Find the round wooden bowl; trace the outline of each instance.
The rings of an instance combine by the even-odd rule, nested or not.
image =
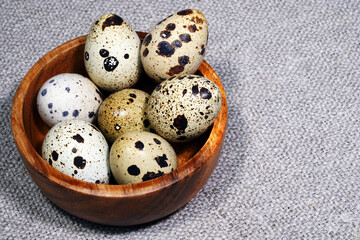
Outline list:
[[[41,147],[43,139],[49,129],[41,119],[36,108],[36,94],[44,82],[55,75],[62,73],[78,73],[87,76],[83,61],[84,47],[87,36],[82,36],[65,43],[49,52],[36,63],[25,76],[18,88],[13,101],[11,118],[13,135],[21,158],[26,168],[33,180],[47,197],[59,207],[76,216],[94,222],[108,225],[123,226],[134,225],[148,222],[159,219],[172,213],[187,203],[206,183],[217,163],[224,139],[227,121],[227,104],[224,89],[216,73],[204,60],[197,73],[206,77],[215,82],[221,90],[222,96],[222,105],[219,113],[211,129],[206,133],[192,142],[178,144],[172,143],[178,158],[178,168],[170,173],[149,181],[127,185],[118,185],[112,184],[108,185],[96,184],[75,179],[60,172],[51,166],[41,158]],[[155,83],[145,75],[135,87],[150,92],[155,87]],[[145,33],[138,32],[139,37],[143,40]]]

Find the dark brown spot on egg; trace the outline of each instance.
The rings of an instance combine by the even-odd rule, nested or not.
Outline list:
[[[170,76],[174,76],[173,75],[181,73],[184,69],[184,67],[180,65],[176,65],[176,66],[170,68],[169,70],[170,71],[166,73]]]
[[[129,54],[126,53],[124,56],[125,59],[128,59],[129,58]]]
[[[132,165],[130,166],[129,166],[127,170],[130,175],[135,176],[139,175],[140,174],[140,170],[136,165]]]
[[[145,128],[148,128],[150,125],[150,123],[148,119],[145,119],[143,122]]]
[[[193,25],[189,25],[188,30],[193,33],[197,31],[198,31],[198,30],[195,24]]]
[[[52,159],[48,159],[49,165],[52,166]]]
[[[207,89],[205,88],[201,88],[200,91],[200,95],[202,99],[210,99],[212,96],[211,92]]]
[[[161,141],[156,138],[153,138],[153,139],[156,144],[161,144]]]
[[[169,57],[173,55],[175,51],[174,47],[169,43],[165,41],[163,41],[158,44],[158,50],[157,48],[156,53],[162,56],[164,56]]]
[[[169,31],[163,31],[160,33],[160,37],[166,39],[170,37],[171,36],[171,32]]]
[[[185,43],[187,43],[191,41],[191,36],[188,34],[180,34],[179,36],[181,41]]]
[[[157,91],[159,91],[161,89],[161,85],[160,84],[154,89]]]
[[[77,168],[82,169],[84,169],[86,165],[86,161],[83,157],[79,156],[76,156],[74,159],[74,164]]]
[[[59,160],[58,159],[59,154],[55,151],[53,151],[51,155],[52,155],[52,159],[55,161]]]
[[[157,163],[161,168],[169,166],[168,165],[168,164],[166,160],[168,160],[167,156],[166,155],[166,154],[161,155],[163,156],[159,156],[155,157],[155,160]]]
[[[179,115],[174,119],[173,124],[173,126],[177,128],[179,130],[185,130],[187,128],[188,124],[188,122],[185,116],[183,115]]]
[[[76,148],[72,148],[72,152],[75,153],[77,152],[77,149]]]
[[[89,112],[88,117],[90,118],[94,117],[95,113],[96,112]]]
[[[144,145],[141,141],[137,141],[135,144],[135,148],[140,149],[138,150],[143,150],[144,146]]]
[[[187,89],[184,89],[182,93],[183,95],[183,96],[187,93]]]
[[[142,54],[143,54],[144,58],[145,57],[147,56],[149,52],[148,48],[145,48],[145,49]]]
[[[89,59],[89,53],[86,51],[84,55],[85,55],[85,60],[88,61]]]
[[[182,56],[178,58],[178,61],[180,65],[184,66],[189,63],[189,57],[187,56]]]
[[[144,39],[143,43],[144,43],[145,46],[148,46],[152,39],[152,35],[150,34],[148,34]]]
[[[96,184],[100,184],[100,180],[96,180],[95,182]]]
[[[113,26],[117,26],[115,25],[119,26],[123,23],[123,19],[119,16],[115,15],[113,15],[109,17],[103,22],[102,27],[103,32],[105,28],[108,27]]]
[[[199,16],[196,16],[192,18],[191,21],[196,23],[199,24],[203,24],[204,19],[203,21],[203,19],[198,17]]]
[[[84,143],[84,138],[79,134],[75,135],[72,137],[72,138],[78,142],[79,143]]]
[[[176,27],[177,26],[173,23],[169,23],[166,27],[167,30],[170,31],[174,30]]]
[[[205,48],[203,44],[201,47],[202,49],[200,53],[200,55],[204,55],[205,51]]]
[[[164,175],[164,172],[158,171],[158,173],[152,172],[147,172],[142,178],[143,181],[147,181],[153,179],[154,179],[163,175]]]
[[[199,92],[198,85],[196,85],[192,87],[192,93],[195,97]]]
[[[115,70],[119,63],[118,60],[114,57],[109,57],[104,60],[104,66],[105,70],[109,72]]]
[[[179,11],[177,14],[182,16],[192,14],[193,12],[194,11],[190,9],[186,9],[186,10]]]
[[[104,58],[109,56],[109,52],[105,49],[101,49],[99,52],[100,56]]]
[[[136,94],[130,93],[130,97],[135,98],[136,98]]]
[[[175,48],[180,48],[182,45],[182,43],[178,40],[174,40],[171,45]]]

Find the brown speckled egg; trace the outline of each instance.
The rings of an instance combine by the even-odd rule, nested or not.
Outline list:
[[[86,40],[84,55],[84,61],[86,70],[91,80],[99,87],[108,91],[114,92],[126,88],[133,86],[138,80],[142,72],[141,62],[139,54],[140,44],[140,40],[138,36],[128,23],[118,16],[113,14],[107,14],[100,17],[92,26]]]
[[[183,74],[194,74],[199,67],[204,57],[207,44],[208,30],[207,22],[204,16],[200,11],[193,9],[188,9],[176,13],[163,20],[151,29],[144,39],[140,51],[141,59],[144,69],[148,76],[159,82],[171,77]]]
[[[120,136],[113,144],[110,151],[110,163],[111,171],[118,184],[130,184],[150,180],[170,172],[177,168],[177,157],[175,152],[171,145],[164,139],[156,134],[148,132],[138,132],[128,132]]]
[[[91,123],[81,120],[70,120],[68,121],[64,121],[53,126],[46,135],[42,145],[42,158],[55,168],[61,172],[80,180],[95,183],[108,184],[110,176],[109,155],[109,148],[105,138],[99,130]]]
[[[103,101],[99,108],[98,115],[98,124],[100,129],[110,143],[114,142],[118,136],[126,132],[131,131],[149,131],[149,122],[145,115],[146,102],[147,104],[149,97],[147,93],[137,89],[124,89],[112,94]]]
[[[150,126],[160,135],[169,141],[178,142],[183,142],[188,141],[204,133],[213,123],[220,109],[221,103],[221,92],[215,83],[204,77],[195,75],[185,75],[167,79],[159,84],[151,94],[147,107],[147,115],[150,122]]]

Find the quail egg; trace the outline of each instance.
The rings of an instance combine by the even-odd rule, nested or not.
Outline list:
[[[213,123],[220,109],[221,103],[221,92],[215,83],[204,77],[196,75],[184,75],[173,77],[160,83],[151,94],[147,107],[147,116],[150,123],[150,127],[167,140],[175,142],[184,142],[192,140],[205,132]]]
[[[43,159],[56,169],[65,174],[84,181],[95,183],[108,184],[110,176],[109,155],[109,148],[105,138],[99,130],[91,123],[81,120],[71,120],[69,121],[64,121],[53,126],[46,135],[42,147],[42,155]]]
[[[77,119],[92,122],[96,119],[96,115],[99,107],[102,101],[101,93],[94,83],[89,79],[79,74],[73,73],[65,73],[54,76],[45,82],[40,89],[37,95],[37,108],[40,116],[46,124],[50,127],[54,126],[55,124],[65,120]]]
[[[116,139],[111,148],[110,153],[110,163],[111,171],[118,184],[130,184],[137,183],[153,179],[175,170],[177,167],[177,157],[175,152],[171,145],[166,140],[154,133],[141,131],[134,131],[125,133]]]
[[[146,36],[141,46],[140,54],[143,67],[148,76],[160,82],[170,77],[185,74],[194,74],[199,67],[203,59],[206,50],[208,33],[208,26],[204,15],[200,11],[193,9],[187,9],[176,13],[163,20],[153,27]]]
[[[149,130],[149,122],[145,115],[146,102],[147,103],[150,95],[145,92],[137,89],[124,89],[112,94],[104,100],[99,108],[98,115],[98,124],[100,129],[104,135],[110,143],[114,142],[118,136],[128,131],[132,131],[139,130],[137,131]]]
[[[96,21],[91,28],[86,40],[84,54],[84,61],[86,70],[91,80],[99,87],[108,91],[113,92],[133,86],[138,80],[142,71],[141,62],[139,53],[140,45],[140,40],[137,34],[125,20],[119,16],[112,14],[105,14]]]

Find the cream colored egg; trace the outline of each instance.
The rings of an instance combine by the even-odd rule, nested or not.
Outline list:
[[[127,22],[117,15],[111,14],[107,14],[100,17],[92,26],[86,40],[84,55],[84,61],[86,70],[91,80],[99,87],[112,92],[133,86],[138,80],[142,72],[141,62],[139,54],[140,44],[140,39],[136,33]]]
[[[108,184],[110,177],[109,154],[109,148],[106,140],[99,130],[91,123],[81,120],[70,120],[58,123],[51,128],[46,135],[42,145],[42,158],[52,166],[61,172],[80,180],[95,183]]]
[[[164,139],[156,134],[148,132],[127,132],[116,139],[111,148],[110,153],[110,163],[111,171],[118,184],[128,184],[137,183],[153,179],[175,170],[177,167],[177,157],[175,152],[171,145]]]
[[[184,142],[189,141],[201,135],[213,124],[221,106],[221,92],[215,83],[204,77],[195,75],[183,75],[166,80],[159,84],[151,94],[147,107],[147,114],[151,128],[155,130],[161,136],[170,141],[177,142]]]
[[[149,94],[140,90],[136,89],[124,89],[112,94],[105,99],[99,108],[98,115],[98,124],[100,129],[110,143],[114,142],[118,136],[126,132],[133,131],[149,131],[149,122],[145,115],[146,104],[147,104],[149,98]]]
[[[194,74],[199,67],[204,57],[207,44],[208,30],[208,26],[205,17],[200,11],[193,9],[189,9],[175,13],[154,26],[146,36],[141,46],[141,52],[140,50],[141,59],[144,69],[148,76],[159,82],[171,77],[183,74]]]

